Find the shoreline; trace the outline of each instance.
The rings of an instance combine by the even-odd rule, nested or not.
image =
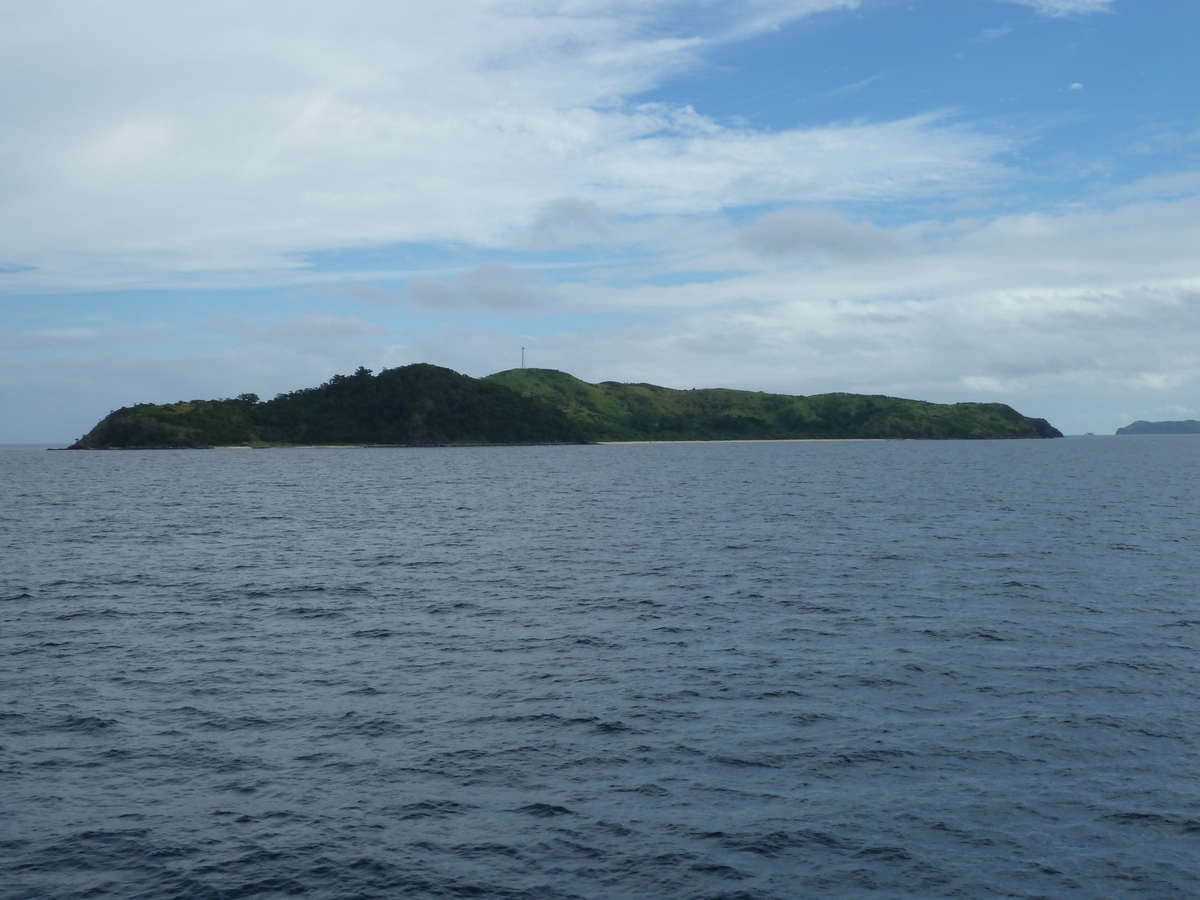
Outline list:
[[[384,444],[287,444],[254,446],[242,445],[220,445],[189,447],[118,447],[76,448],[64,446],[49,446],[45,449],[55,452],[74,449],[92,451],[126,451],[151,450],[155,451],[254,450],[379,449],[443,449],[521,447],[567,447],[698,444],[714,445],[735,444],[907,442],[928,443],[950,442],[1035,441],[1045,439],[1036,437],[926,438],[848,438],[784,438],[651,440],[515,443]]]

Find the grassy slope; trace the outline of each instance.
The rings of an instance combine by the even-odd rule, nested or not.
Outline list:
[[[591,385],[557,370],[519,369],[493,374],[486,379],[559,406],[586,437],[597,440],[632,440],[830,438],[991,438],[1058,436],[1044,420],[1028,419],[1006,405],[994,403],[938,404],[873,395],[837,393],[803,397],[724,389],[676,390],[651,385],[608,382]]]

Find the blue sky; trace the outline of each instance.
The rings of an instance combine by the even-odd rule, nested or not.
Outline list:
[[[1135,419],[1200,418],[1200,74],[1195,58],[1200,5],[1182,0],[743,0],[739,2],[447,0],[433,8],[390,1],[212,3],[200,8],[144,2],[43,2],[2,8],[0,16],[0,441],[72,441],[112,408],[137,402],[285,391],[318,383],[339,372],[427,361],[479,376],[527,361],[587,378],[809,393],[846,389],[942,401],[999,399],[1072,433],[1109,432]]]

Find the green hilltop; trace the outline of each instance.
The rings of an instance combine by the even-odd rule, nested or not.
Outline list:
[[[176,448],[245,445],[436,445],[454,443],[548,443],[580,440],[563,412],[535,398],[526,397],[502,385],[425,363],[383,370],[377,376],[361,366],[354,375],[337,375],[319,387],[296,390],[262,403],[253,393],[223,400],[197,400],[168,404],[140,404],[113,411],[76,443],[71,449],[132,448]]]
[[[647,384],[587,383],[555,369],[515,369],[478,379],[425,363],[373,372],[361,367],[352,375],[337,375],[323,385],[282,394],[264,403],[251,393],[228,399],[133,405],[111,412],[71,449],[212,447],[217,446],[519,444],[641,440],[820,439],[855,438],[932,439],[1060,437],[1060,433],[1042,419],[1028,419],[1006,405],[994,403],[939,404],[881,396],[835,393],[807,397],[723,389],[677,390]]]
[[[1143,420],[1137,420],[1130,425],[1116,429],[1116,435],[1177,434],[1200,434],[1200,421],[1196,420],[1168,421],[1151,422]]]
[[[502,384],[527,396],[539,398],[564,411],[575,427],[591,439],[608,441],[631,440],[824,439],[941,439],[1062,437],[1046,420],[1026,418],[1006,404],[992,403],[940,404],[882,396],[843,393],[797,396],[717,388],[678,390],[653,385],[606,382],[591,385],[561,371],[544,369],[513,369],[487,376],[484,380]]]

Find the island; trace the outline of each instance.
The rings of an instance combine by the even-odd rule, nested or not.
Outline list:
[[[1117,429],[1116,435],[1183,434],[1200,434],[1200,421],[1194,420],[1149,422],[1150,421],[1139,420],[1127,426]]]
[[[171,449],[244,446],[414,446],[585,443],[632,441],[823,439],[991,439],[1062,437],[1045,419],[1028,418],[1000,402],[941,404],[883,396],[840,393],[799,396],[719,388],[679,390],[649,384],[587,383],[559,370],[518,368],[476,379],[442,367],[421,363],[374,372],[361,366],[353,375],[336,375],[324,384],[279,395],[267,402],[248,392],[233,398],[135,405],[112,411],[69,449]]]

